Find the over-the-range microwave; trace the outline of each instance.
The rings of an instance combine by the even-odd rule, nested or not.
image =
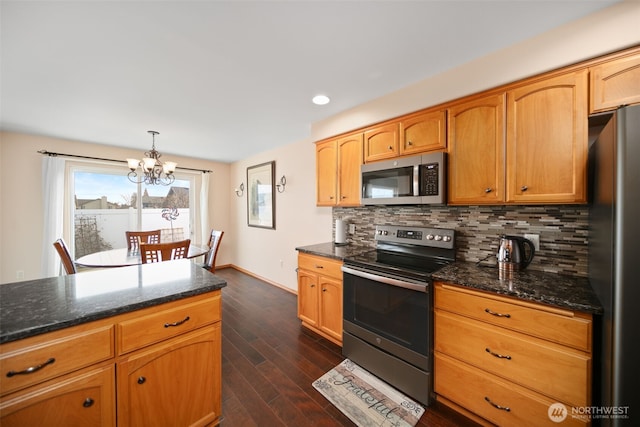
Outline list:
[[[367,205],[430,204],[442,204],[446,202],[445,191],[445,152],[436,152],[421,155],[361,165],[362,204]]]

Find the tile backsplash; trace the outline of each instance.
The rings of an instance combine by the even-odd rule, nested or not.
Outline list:
[[[458,260],[475,262],[483,260],[487,263],[496,262],[496,257],[500,235],[505,234],[513,235],[536,234],[540,235],[540,247],[528,268],[534,270],[581,276],[587,277],[588,237],[588,207],[584,205],[508,206],[423,206],[371,206],[350,208],[342,207],[333,208],[333,219],[342,219],[355,226],[355,233],[347,236],[349,243],[374,247],[375,243],[373,239],[375,226],[387,224],[414,226],[449,228],[456,230],[456,256]]]

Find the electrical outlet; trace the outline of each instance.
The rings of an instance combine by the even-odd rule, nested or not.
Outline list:
[[[540,240],[539,235],[535,234],[525,234],[524,237],[532,242],[536,251],[539,251],[540,249]]]
[[[23,279],[24,279],[24,271],[22,270],[18,270],[16,273],[16,279],[20,280]]]
[[[356,228],[355,224],[349,224],[349,234],[354,234],[356,229]]]

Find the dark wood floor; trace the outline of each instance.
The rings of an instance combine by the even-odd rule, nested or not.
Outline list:
[[[233,269],[216,270],[216,274],[226,279],[228,284],[222,291],[223,298],[222,385],[222,427],[277,426],[353,426],[354,424],[312,387],[312,382],[343,360],[339,347],[301,327],[296,315],[296,295]],[[441,405],[435,404],[427,408],[418,425],[442,427],[449,426],[476,426],[471,421]]]

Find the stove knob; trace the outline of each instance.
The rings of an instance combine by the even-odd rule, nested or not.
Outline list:
[[[451,241],[451,237],[449,236],[444,236],[443,239],[444,242],[448,242]]]
[[[435,237],[431,234],[429,234],[426,236],[427,240],[433,240],[434,238]]]
[[[388,231],[387,230],[383,230],[383,235],[386,235],[384,236],[388,235]]]
[[[436,241],[440,241],[442,240],[442,236],[438,235],[436,235],[435,238]]]

